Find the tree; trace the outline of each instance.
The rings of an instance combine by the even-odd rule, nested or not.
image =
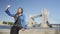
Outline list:
[[[13,25],[13,22],[8,22],[8,25]]]
[[[5,21],[3,21],[3,24],[7,24],[7,22]]]

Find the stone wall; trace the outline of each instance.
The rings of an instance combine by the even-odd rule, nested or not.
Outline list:
[[[19,34],[60,34],[60,29],[50,29],[44,28],[46,29],[30,29],[23,31],[19,31]],[[0,34],[9,34],[10,32],[10,30],[8,29],[0,29]]]

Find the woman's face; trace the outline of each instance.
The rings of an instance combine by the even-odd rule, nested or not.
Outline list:
[[[19,8],[17,13],[20,14],[22,13],[22,10],[23,9]]]

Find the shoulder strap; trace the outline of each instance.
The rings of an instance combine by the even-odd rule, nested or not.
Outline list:
[[[18,17],[20,16],[18,16],[14,24],[15,25],[21,25],[21,19]]]

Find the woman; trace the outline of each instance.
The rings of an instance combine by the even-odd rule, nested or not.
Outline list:
[[[14,24],[11,28],[10,34],[18,34],[20,32],[18,31],[22,29],[23,31],[26,27],[25,17],[23,13],[23,9],[22,8],[18,8],[18,10],[16,14],[11,14],[9,11],[9,7],[7,5],[5,13],[6,11],[7,14],[15,19],[15,23]]]

